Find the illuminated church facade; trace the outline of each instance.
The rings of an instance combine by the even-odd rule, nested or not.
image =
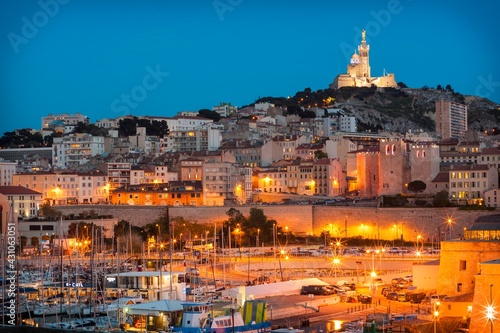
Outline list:
[[[351,57],[350,63],[347,67],[347,74],[339,74],[330,85],[330,89],[337,89],[343,87],[370,87],[374,85],[378,87],[396,87],[397,85],[394,74],[390,73],[380,77],[371,77],[369,59],[369,46],[366,42],[366,33],[363,29],[362,36],[361,45],[358,46],[358,53],[355,52]]]

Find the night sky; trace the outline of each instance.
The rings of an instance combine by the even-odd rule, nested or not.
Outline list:
[[[26,127],[40,129],[42,116],[49,114],[80,113],[89,116],[92,122],[104,118],[113,118],[129,114],[144,115],[173,116],[179,111],[194,111],[227,102],[241,107],[265,96],[288,96],[309,86],[313,90],[327,88],[337,74],[346,72],[346,67],[361,38],[361,29],[366,29],[372,76],[381,76],[384,70],[395,74],[397,81],[415,88],[450,84],[454,90],[466,95],[479,95],[500,103],[500,80],[498,24],[499,1],[475,1],[471,2],[410,0],[392,1],[325,1],[202,0],[182,1],[54,0],[26,1],[12,0],[0,2],[0,31],[2,35],[0,49],[0,133]]]

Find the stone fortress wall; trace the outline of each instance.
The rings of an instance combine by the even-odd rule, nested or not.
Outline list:
[[[324,229],[334,237],[345,238],[347,225],[347,237],[361,237],[371,239],[401,239],[401,233],[405,240],[415,240],[418,234],[422,235],[425,241],[432,241],[432,237],[437,237],[438,229],[448,237],[447,220],[452,218],[451,238],[456,238],[463,234],[463,230],[471,225],[478,216],[495,214],[495,211],[465,211],[454,208],[383,208],[367,207],[333,206],[293,205],[264,205],[262,206],[226,206],[204,207],[169,207],[169,215],[171,219],[180,216],[189,221],[193,222],[219,225],[228,218],[226,212],[231,208],[235,208],[247,217],[251,208],[262,209],[267,218],[276,220],[281,227],[288,226],[289,230],[297,235],[320,235]],[[76,205],[74,206],[57,206],[57,210],[61,211],[64,215],[73,214],[77,215],[84,211],[88,212],[92,210],[101,215],[111,215],[119,220],[127,220],[133,225],[141,226],[155,221],[167,208],[160,206],[96,205]]]

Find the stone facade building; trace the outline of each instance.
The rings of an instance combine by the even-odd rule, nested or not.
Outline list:
[[[347,67],[347,74],[341,74],[336,77],[330,87],[332,89],[338,89],[342,87],[370,87],[374,85],[378,87],[397,87],[397,85],[394,74],[390,73],[379,77],[371,77],[371,70],[369,62],[369,52],[370,48],[366,41],[366,33],[363,29],[361,43],[358,47],[358,53],[355,53],[351,56],[350,63]]]

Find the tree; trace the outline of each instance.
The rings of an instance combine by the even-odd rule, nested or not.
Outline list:
[[[326,153],[321,150],[318,150],[314,151],[314,157],[317,159],[328,158],[328,154]]]
[[[453,92],[453,90],[450,84],[447,84],[445,88],[445,90]]]
[[[402,82],[398,82],[398,86],[401,88],[407,88],[407,85],[406,84]]]
[[[59,211],[53,208],[50,204],[46,203],[43,204],[39,206],[39,213],[41,216],[46,218],[50,220],[55,220],[61,217],[62,215],[63,214]]]
[[[449,195],[447,191],[445,190],[438,192],[435,196],[433,200],[433,203],[434,207],[448,207],[452,204],[451,203],[449,199]]]
[[[220,114],[214,111],[207,109],[201,109],[198,111],[198,115],[205,118],[214,120],[214,122],[217,122],[222,118]]]
[[[230,208],[226,213],[227,214],[229,218],[226,222],[226,226],[228,226],[232,228],[233,229],[237,227],[239,225],[242,229],[245,224],[246,220],[246,219],[242,213],[238,210],[234,208]]]
[[[91,239],[92,237],[92,233],[95,227],[96,227],[94,223],[89,223],[82,221],[78,222],[73,222],[69,224],[68,229],[68,237],[71,238],[76,238],[80,240],[83,239]],[[101,234],[98,230],[97,234]],[[100,231],[100,226],[99,229]]]
[[[408,190],[415,193],[415,194],[423,192],[426,188],[426,184],[422,181],[420,180],[416,180],[411,182],[408,184]]]
[[[439,84],[438,84],[436,88],[436,90],[443,90],[442,86]]]

